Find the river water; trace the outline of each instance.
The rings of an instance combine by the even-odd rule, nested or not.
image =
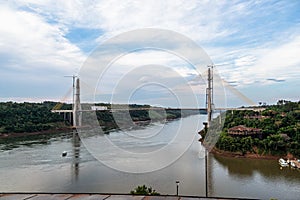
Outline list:
[[[162,194],[176,194],[176,181],[180,180],[179,189],[179,195],[205,196],[205,164],[203,156],[203,149],[198,141],[199,137],[193,129],[194,136],[191,144],[178,159],[158,170],[144,173],[130,173],[111,168],[93,156],[89,148],[85,146],[89,141],[97,141],[96,136],[81,140],[75,132],[57,134],[50,136],[36,136],[2,141],[0,145],[0,192],[85,192],[116,193],[127,193],[137,186],[145,184],[152,187]],[[300,171],[288,168],[280,169],[276,160],[261,160],[223,157],[209,154],[208,164],[209,168],[208,175],[208,192],[210,196],[219,197],[242,197],[266,199],[274,198],[281,199],[300,199]],[[159,144],[157,140],[137,143],[119,131],[114,131],[105,136],[120,145],[133,144],[135,145],[128,145],[130,150],[138,149],[137,151],[153,150],[153,146],[168,145],[174,129],[180,125],[180,130],[187,134],[191,132],[190,127],[197,122],[200,130],[205,116],[196,115],[169,122],[164,125],[155,123],[136,130],[127,130],[128,135],[141,134],[149,134],[159,128]],[[124,161],[111,149],[105,149],[111,155],[110,160],[121,162],[120,169]],[[63,151],[69,152],[65,158],[60,155]],[[129,165],[138,165],[130,160]],[[167,160],[172,154],[164,155]]]

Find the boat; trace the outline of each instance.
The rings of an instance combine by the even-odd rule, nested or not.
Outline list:
[[[67,155],[67,151],[63,151],[62,153],[62,157],[65,157]]]
[[[296,168],[300,169],[300,159],[296,160],[295,159],[294,163],[296,167]]]
[[[283,167],[288,167],[289,166],[287,162],[282,158],[279,159],[279,164]]]
[[[297,168],[297,167],[294,161],[291,161],[290,164],[292,168]]]

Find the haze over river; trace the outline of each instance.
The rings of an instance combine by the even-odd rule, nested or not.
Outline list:
[[[0,143],[0,192],[81,192],[114,193],[128,193],[138,185],[144,185],[151,186],[162,194],[176,194],[176,180],[180,180],[179,195],[205,196],[205,168],[203,154],[203,149],[198,141],[199,137],[196,131],[189,128],[198,121],[200,131],[203,122],[207,117],[203,115],[195,115],[178,120],[174,120],[165,124],[155,123],[136,130],[126,130],[129,135],[140,134],[150,135],[155,129],[159,130],[159,140],[137,143],[118,131],[111,132],[107,137],[121,146],[125,147],[128,145],[131,150],[144,151],[151,148],[168,144],[175,128],[182,124],[180,131],[195,134],[192,144],[182,156],[173,163],[159,170],[146,173],[127,173],[112,169],[101,163],[91,155],[76,133],[63,133],[50,136],[33,136],[25,138],[6,139]],[[225,197],[244,197],[268,199],[272,198],[283,199],[300,199],[300,170],[286,168],[280,169],[277,160],[260,160],[237,158],[232,158],[209,155],[209,195]],[[113,149],[104,149],[112,155],[109,159],[113,161],[119,161],[118,155]],[[64,150],[68,152],[66,157],[60,156]],[[96,140],[98,136],[91,136],[89,140]],[[129,164],[136,165],[133,161]]]

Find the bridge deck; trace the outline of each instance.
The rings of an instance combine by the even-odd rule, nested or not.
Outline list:
[[[79,112],[85,112],[102,111],[110,111],[114,112],[114,111],[139,110],[194,110],[205,111],[208,109],[204,108],[162,108],[152,107],[150,108],[115,108],[111,109],[95,110],[79,110]],[[243,108],[214,108],[213,110],[217,111],[234,110],[248,110],[259,111],[263,111],[267,108],[255,107],[247,107]],[[70,113],[74,111],[72,110],[51,110],[51,112],[56,113]]]

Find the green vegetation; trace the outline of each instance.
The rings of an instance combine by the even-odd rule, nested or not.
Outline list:
[[[41,132],[39,131],[53,130],[70,127],[72,122],[68,121],[71,117],[67,117],[65,122],[63,114],[53,113],[51,111],[57,104],[61,105],[60,109],[65,110],[71,110],[73,105],[47,101],[42,103],[30,103],[0,102],[0,134],[22,133]],[[102,111],[97,111],[96,114],[100,125],[104,131],[109,132],[110,130],[119,128],[114,119],[117,115],[119,119],[121,119],[125,125],[130,126],[132,125],[131,121],[142,121],[150,123],[150,120],[157,121],[166,119],[169,120],[187,116],[193,114],[197,114],[197,111],[182,111],[178,109],[169,109],[165,110],[130,110],[129,112],[131,119],[128,119],[128,111],[119,111],[112,113],[108,110]],[[139,105],[133,104],[128,107],[138,109],[151,107],[148,105]],[[100,103],[95,106],[103,106],[111,108],[111,104]],[[114,107],[120,106],[121,108],[125,105],[114,105]]]
[[[128,111],[116,111],[113,113],[108,110],[106,111],[100,111],[96,112],[97,118],[102,129],[107,132],[110,130],[119,128],[118,125],[121,125],[123,128],[132,126],[132,121],[137,122],[145,122],[142,124],[146,125],[152,121],[171,120],[180,118],[195,114],[199,114],[199,111],[191,110],[185,110],[175,109],[157,110],[153,110],[149,109],[151,110],[131,110],[129,111],[130,117],[132,119],[128,119]],[[144,106],[139,106],[138,108],[148,107],[150,107],[146,105]],[[115,122],[115,118],[119,119],[118,124]],[[137,107],[137,105],[133,105],[133,107]],[[132,105],[129,106],[132,107]]]
[[[277,105],[265,106],[267,109],[261,112],[249,111],[227,111],[224,127],[216,146],[219,149],[232,152],[237,152],[244,154],[248,152],[263,155],[286,155],[290,153],[297,157],[300,157],[300,102],[292,102],[283,100],[279,100]],[[228,134],[228,129],[238,125],[243,125],[247,127],[261,129],[263,137],[262,140],[256,137],[246,136],[236,136],[234,137]]]
[[[0,133],[12,133],[31,132],[35,132],[47,130],[59,127],[65,126],[63,122],[63,117],[55,113],[51,113],[51,109],[57,104],[54,102],[32,103],[19,103],[8,102],[4,103],[0,103]],[[63,109],[67,109],[70,107],[66,104]]]
[[[134,189],[134,190],[130,192],[130,194],[135,195],[159,195],[161,194],[152,189],[152,187],[150,187],[148,188],[147,186],[143,185],[144,186],[139,186]]]

